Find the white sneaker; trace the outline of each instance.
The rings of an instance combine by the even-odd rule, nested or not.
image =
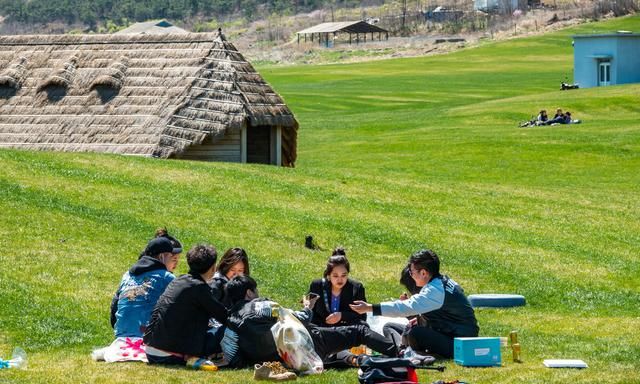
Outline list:
[[[106,348],[100,348],[98,349],[94,349],[91,353],[91,358],[95,361],[105,361],[104,355],[105,357],[105,352]]]

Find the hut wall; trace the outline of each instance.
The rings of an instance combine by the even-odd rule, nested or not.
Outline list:
[[[207,139],[200,145],[194,145],[189,147],[179,158],[189,160],[213,161],[236,162],[241,162],[241,134],[239,130],[230,132],[220,138],[216,139]]]

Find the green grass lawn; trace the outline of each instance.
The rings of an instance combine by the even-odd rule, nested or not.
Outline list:
[[[354,277],[364,282],[369,300],[375,302],[399,296],[398,275],[409,254],[424,246],[438,251],[445,271],[463,286],[467,293],[508,292],[527,296],[526,308],[477,311],[483,336],[506,336],[511,329],[520,331],[524,364],[512,363],[503,349],[503,368],[461,368],[446,360],[446,373],[421,372],[421,382],[456,378],[474,383],[640,383],[640,219],[640,84],[558,92],[560,81],[572,77],[571,34],[621,30],[640,31],[640,16],[584,25],[549,35],[492,43],[446,55],[359,64],[260,68],[261,72],[284,97],[300,121],[299,158],[295,170],[268,166],[157,160],[93,154],[59,154],[0,150],[0,356],[7,358],[14,346],[26,348],[30,361],[28,370],[0,370],[0,383],[112,383],[153,382],[182,383],[251,381],[251,370],[211,373],[124,364],[95,363],[89,359],[91,348],[108,344],[113,337],[108,320],[109,301],[120,279],[158,226],[166,226],[189,247],[198,242],[212,242],[220,251],[236,245],[247,248],[262,294],[293,307],[312,279],[320,276],[330,249],[338,244],[347,247]],[[544,108],[551,111],[560,106],[584,124],[517,129],[517,124]],[[591,366],[586,370],[549,370],[541,365],[545,358],[581,358]],[[302,379],[311,383],[356,383],[355,369]],[[311,251],[304,248],[304,236],[311,233],[324,250]],[[183,258],[179,273],[187,269]]]

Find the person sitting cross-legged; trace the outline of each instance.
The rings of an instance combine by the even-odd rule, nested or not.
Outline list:
[[[278,307],[277,303],[258,296],[256,281],[248,276],[238,275],[226,284],[227,295],[233,304],[230,309],[226,330],[221,345],[225,360],[230,367],[241,367],[251,364],[281,360],[270,328],[279,320],[274,315],[274,308]],[[388,356],[396,356],[397,352],[396,348],[392,341],[372,331],[365,325],[342,326],[333,328],[317,327],[308,322],[312,315],[312,309],[317,298],[303,301],[304,310],[293,313],[304,325],[308,330],[314,345],[314,350],[323,360],[332,354],[359,345],[366,344],[369,348]]]
[[[213,318],[223,324],[227,321],[226,307],[214,298],[209,284],[215,272],[215,264],[217,257],[217,253],[214,247],[207,245],[196,245],[189,250],[186,257],[190,272],[177,278],[169,285],[156,304],[144,336],[144,341],[148,360],[150,364],[184,364],[203,359],[220,352],[220,340],[223,334],[208,333],[209,318]]]
[[[156,303],[166,288],[175,278],[173,272],[177,266],[182,248],[176,248],[169,238],[159,237],[150,241],[145,249],[145,253],[138,260],[123,276],[120,284],[111,305],[111,321],[116,337],[142,337]]]
[[[99,361],[105,360],[109,362],[126,361],[147,361],[142,338],[148,324],[155,305],[164,291],[175,278],[173,272],[177,266],[181,249],[180,243],[173,238],[158,237],[149,242],[143,254],[139,259],[123,276],[111,304],[111,322],[116,338],[108,347],[95,349],[92,353],[92,359]]]
[[[229,280],[238,275],[250,275],[249,259],[246,251],[242,248],[235,247],[229,249],[225,252],[217,266],[216,272],[212,281],[211,285],[214,297],[224,304],[226,307],[230,307],[230,302],[225,296],[225,292],[224,287]]]
[[[422,250],[413,254],[409,260],[410,268],[409,273],[421,291],[407,298],[373,305],[359,300],[350,306],[357,313],[372,312],[374,316],[404,317],[419,315],[426,320],[426,324],[412,326],[405,335],[409,345],[415,351],[426,351],[448,358],[453,357],[453,341],[455,337],[477,337],[479,330],[478,324],[473,310],[463,290],[455,281],[448,277],[440,274],[440,259],[432,250]]]
[[[319,296],[318,302],[313,308],[313,316],[310,322],[320,327],[333,327],[349,325],[367,325],[366,316],[355,313],[348,306],[355,300],[366,301],[364,286],[359,282],[349,277],[350,267],[344,248],[338,247],[333,252],[327,263],[322,279],[313,280],[308,291]],[[326,367],[341,367],[350,366],[354,356],[350,351],[344,350],[324,361]]]

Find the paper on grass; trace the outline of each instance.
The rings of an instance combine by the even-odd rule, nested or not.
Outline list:
[[[373,331],[381,335],[384,335],[383,330],[384,325],[388,323],[396,323],[402,325],[408,325],[408,319],[403,317],[399,318],[395,318],[383,316],[374,316],[369,313],[366,321],[367,323]]]
[[[583,360],[573,359],[546,359],[543,363],[546,367],[551,368],[588,368],[588,366]]]

